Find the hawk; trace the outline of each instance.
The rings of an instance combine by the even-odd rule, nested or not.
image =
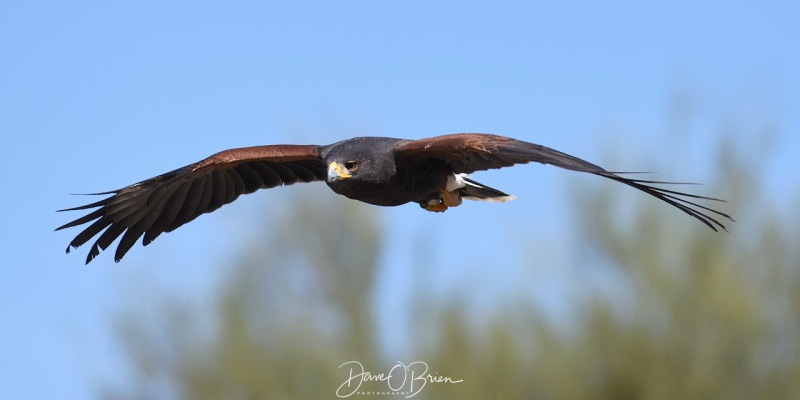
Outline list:
[[[59,230],[89,223],[68,245],[67,252],[84,244],[99,234],[88,253],[87,264],[121,235],[114,257],[118,263],[141,236],[145,246],[165,232],[169,232],[246,194],[265,189],[302,182],[324,181],[337,194],[378,206],[394,206],[415,202],[427,211],[442,212],[467,200],[502,202],[513,199],[511,195],[469,179],[467,175],[480,170],[496,169],[534,162],[597,175],[631,186],[670,204],[700,221],[715,231],[727,229],[718,219],[733,220],[729,215],[696,203],[696,199],[722,201],[714,198],[665,189],[654,185],[675,183],[631,179],[578,158],[544,146],[506,137],[488,134],[464,133],[412,140],[383,137],[358,137],[327,145],[266,145],[225,150],[200,161],[120,189],[96,194],[110,196],[90,204],[58,211],[93,210],[84,216],[57,228]]]

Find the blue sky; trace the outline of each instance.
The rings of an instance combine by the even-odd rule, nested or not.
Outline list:
[[[53,211],[86,203],[90,198],[69,195],[115,189],[196,161],[225,148],[272,143],[328,143],[359,135],[417,138],[457,132],[490,132],[543,144],[595,162],[605,161],[611,143],[634,155],[607,168],[619,170],[658,170],[660,179],[700,181],[709,174],[707,160],[725,122],[741,127],[741,135],[769,122],[781,133],[766,169],[766,197],[796,198],[800,128],[799,6],[785,2],[671,2],[667,5],[511,2],[253,2],[65,2],[31,1],[0,4],[0,162],[5,175],[0,262],[0,313],[6,317],[0,329],[0,384],[7,398],[90,398],[104,382],[122,381],[126,369],[109,324],[120,308],[152,312],[155,294],[171,290],[177,297],[204,298],[225,273],[218,268],[258,222],[247,214],[269,203],[271,192],[256,193],[159,239],[147,248],[135,247],[119,265],[108,253],[84,267],[85,248],[65,256],[64,249],[76,230],[53,232],[54,228],[76,217]],[[416,228],[462,233],[480,227],[484,236],[444,236],[433,274],[439,283],[464,282],[464,264],[489,269],[497,253],[509,253],[500,262],[511,263],[535,253],[544,270],[564,264],[570,230],[565,202],[568,183],[571,173],[538,166],[522,166],[507,171],[482,173],[475,179],[519,196],[519,200],[501,205],[469,204],[441,215],[428,215],[414,205],[379,210],[385,223],[398,225],[387,236],[381,286],[387,294],[376,303],[379,310],[395,312],[407,290],[410,242],[403,233]],[[676,98],[690,98],[696,118],[677,135],[672,117]],[[516,278],[510,273],[486,282],[499,293]],[[680,149],[684,159],[661,159],[662,148]],[[503,237],[506,227],[515,227],[524,237]],[[320,184],[320,195],[335,196]],[[748,144],[752,138],[730,137]],[[466,242],[470,253],[458,250]]]

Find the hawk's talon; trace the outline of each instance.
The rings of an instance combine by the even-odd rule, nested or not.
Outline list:
[[[462,203],[461,194],[457,191],[448,192],[447,190],[441,190],[441,202],[444,206],[449,207],[454,207],[458,206]]]
[[[436,203],[420,204],[421,208],[422,208],[427,211],[434,212],[442,212],[446,211],[449,207],[440,202]]]
[[[459,191],[448,192],[447,190],[441,190],[439,199],[433,199],[429,200],[427,204],[423,203],[420,203],[421,208],[425,209],[426,211],[437,212],[443,212],[450,207],[454,207],[460,205],[462,201]]]

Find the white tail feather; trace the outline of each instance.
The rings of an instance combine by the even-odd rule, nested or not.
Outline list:
[[[447,178],[446,190],[450,192],[457,191],[461,193],[463,199],[475,201],[483,201],[487,202],[500,203],[516,199],[516,197],[502,192],[479,183],[467,178],[467,174],[454,174]]]
[[[508,196],[494,197],[487,198],[483,198],[471,196],[465,196],[461,199],[477,201],[496,203],[502,203],[508,201],[515,200],[517,196],[509,195]]]

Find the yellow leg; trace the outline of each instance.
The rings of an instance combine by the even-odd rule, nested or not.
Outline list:
[[[436,212],[444,212],[448,208],[457,206],[461,204],[462,200],[459,193],[457,191],[449,192],[445,190],[440,190],[441,199],[437,200],[432,200],[427,204],[421,204],[421,207],[427,211]]]
[[[444,205],[441,203],[435,203],[433,204],[420,204],[420,205],[424,210],[434,212],[444,212],[448,207]]]
[[[442,202],[445,206],[450,207],[454,207],[459,206],[462,202],[460,195],[457,191],[449,192],[445,190],[441,190],[442,198]]]

